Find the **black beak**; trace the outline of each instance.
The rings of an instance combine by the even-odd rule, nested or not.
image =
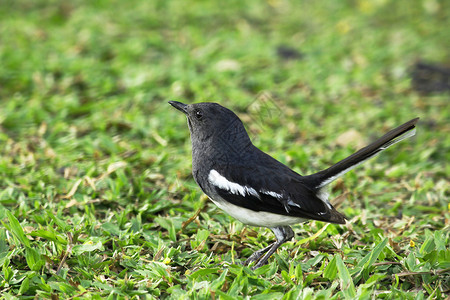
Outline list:
[[[185,104],[177,101],[169,101],[168,103],[172,105],[172,106],[186,114],[187,114],[187,109],[188,105]]]

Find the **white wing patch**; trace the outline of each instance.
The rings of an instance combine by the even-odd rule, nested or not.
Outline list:
[[[242,196],[251,195],[256,197],[261,200],[260,194],[253,188],[248,186],[243,186],[237,183],[230,181],[223,176],[219,174],[216,170],[212,169],[208,176],[208,181],[215,186],[219,188],[227,191],[233,194]],[[266,195],[276,198],[280,200],[284,199],[285,197],[284,195],[276,192],[270,191],[263,189],[262,188],[259,192]],[[290,206],[295,206],[301,209],[301,205],[292,201],[289,197],[287,203]],[[328,203],[324,201],[326,204]],[[216,203],[218,206],[220,205]]]
[[[301,208],[301,205],[292,201],[293,200],[289,198],[287,202],[287,204],[291,206],[295,206],[299,208]]]
[[[282,194],[271,191],[265,190],[263,189],[259,191],[262,193],[271,196],[280,200],[283,199],[285,199],[285,196]],[[301,208],[301,205],[297,203],[296,203],[289,197],[288,196],[287,204],[290,206],[295,206],[299,208]]]
[[[230,181],[223,176],[219,174],[216,170],[212,169],[209,174],[208,179],[210,183],[221,189],[229,191],[231,193],[238,195],[246,196],[247,195],[252,195],[258,198],[260,198],[260,197],[257,191],[251,187],[245,186],[243,186],[237,183],[233,182]]]
[[[223,176],[219,174],[216,170],[212,169],[208,176],[208,181],[215,186],[221,189],[228,191],[233,194],[242,196],[251,195],[261,199],[260,195],[254,188],[247,186],[243,186],[237,183],[230,181]],[[285,198],[285,196],[279,193],[262,189],[258,192],[276,198],[280,200]],[[289,198],[287,202],[288,206],[295,206],[301,208],[299,204],[294,202]]]
[[[285,197],[281,194],[271,191],[268,191],[263,189],[259,191],[262,193],[270,196],[271,196],[275,198],[281,199]]]

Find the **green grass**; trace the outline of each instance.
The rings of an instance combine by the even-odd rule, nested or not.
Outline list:
[[[435,0],[413,1],[269,1],[48,1],[4,0],[0,6],[0,285],[2,299],[28,298],[197,299],[446,299],[450,289],[449,209],[450,139],[449,94],[421,95],[412,89],[410,74],[415,61],[422,60],[440,64],[449,63],[450,27],[449,2]],[[184,117],[166,103],[169,99],[186,102],[215,101],[235,110],[244,121],[255,144],[302,174],[318,171],[354,152],[359,145],[414,117],[421,116],[417,136],[399,144],[334,183],[331,193],[350,222],[344,226],[313,222],[293,226],[297,238],[283,245],[264,267],[253,271],[239,264],[255,251],[275,240],[269,229],[248,227],[232,219],[203,198],[191,175],[189,134]],[[276,52],[281,45],[298,51],[293,59],[285,59]],[[352,129],[349,141],[337,138]],[[186,222],[201,208],[200,216],[190,223]]]

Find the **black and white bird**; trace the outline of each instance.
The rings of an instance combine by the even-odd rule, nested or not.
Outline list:
[[[316,220],[339,224],[345,224],[345,217],[330,204],[326,187],[336,179],[394,144],[415,135],[415,125],[419,118],[415,118],[392,130],[374,142],[325,170],[306,176],[302,176],[253,145],[241,121],[234,112],[216,103],[197,103],[188,105],[175,101],[168,102],[186,115],[191,136],[192,148],[192,167],[193,177],[204,193],[220,208],[236,219],[247,225],[271,228],[277,238],[275,243],[252,254],[244,264],[255,262],[254,269],[264,265],[281,244],[295,237],[290,225],[311,220]]]

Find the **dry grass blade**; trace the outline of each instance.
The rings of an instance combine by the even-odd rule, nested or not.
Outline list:
[[[56,271],[56,274],[59,274],[64,264],[67,259],[68,255],[70,255],[72,251],[73,243],[72,235],[69,231],[67,234],[68,241],[66,250],[63,257],[60,262]]]

